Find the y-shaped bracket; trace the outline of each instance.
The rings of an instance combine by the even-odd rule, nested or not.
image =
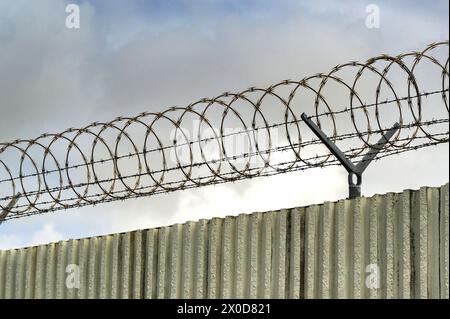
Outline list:
[[[346,156],[324,133],[316,124],[311,121],[305,113],[300,116],[307,125],[317,136],[340,162],[348,172],[349,195],[349,199],[360,197],[361,195],[362,174],[379,152],[392,137],[401,126],[397,123],[390,129],[386,133],[368,152],[357,165],[354,165]],[[356,176],[356,182],[354,179]]]

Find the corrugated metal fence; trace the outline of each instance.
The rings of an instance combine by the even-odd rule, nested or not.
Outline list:
[[[0,298],[282,298],[449,298],[449,204],[448,184],[440,188],[423,188],[417,191],[407,191],[397,194],[389,194],[280,211],[206,220],[161,228],[69,241],[29,248],[0,252]]]

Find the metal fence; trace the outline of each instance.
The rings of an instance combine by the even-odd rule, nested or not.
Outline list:
[[[439,188],[426,188],[394,194],[379,195],[279,211],[205,220],[167,227],[68,241],[28,248],[0,251],[0,298],[406,298],[449,298],[449,197],[448,184]]]

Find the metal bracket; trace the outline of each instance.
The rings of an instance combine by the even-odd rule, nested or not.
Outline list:
[[[399,129],[400,125],[397,123],[390,129],[386,133],[368,152],[357,165],[353,164],[346,156],[325,134],[305,113],[302,113],[301,117],[306,124],[326,146],[330,151],[340,162],[348,172],[349,196],[349,200],[361,196],[362,174],[379,152]],[[356,181],[353,179],[356,178]]]

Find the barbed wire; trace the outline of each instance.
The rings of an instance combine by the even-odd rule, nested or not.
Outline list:
[[[196,187],[340,164],[305,126],[299,115],[304,112],[352,159],[358,159],[383,136],[397,121],[400,129],[379,154],[377,159],[448,142],[448,89],[449,76],[448,41],[431,44],[420,52],[412,52],[396,56],[382,55],[370,59],[363,63],[351,62],[337,66],[328,73],[315,74],[298,81],[286,80],[264,89],[253,87],[238,93],[227,92],[211,99],[203,99],[183,107],[172,107],[160,113],[145,112],[133,117],[119,117],[107,123],[96,122],[79,129],[71,128],[56,134],[44,134],[34,139],[0,143],[0,211],[6,212],[3,221],[63,209],[177,191]]]
[[[161,148],[155,148],[131,154],[120,155],[113,158],[100,159],[93,161],[89,161],[87,165],[104,164],[113,161],[147,154],[155,152],[173,149],[173,145],[165,146]],[[0,179],[0,183],[13,181],[22,178],[35,177],[41,175],[54,173],[56,172],[79,168],[87,166],[85,162],[72,165],[59,168],[61,169],[48,170],[41,172],[23,175],[11,178]],[[223,135],[219,138],[227,138],[262,130],[275,128],[286,125],[304,122],[300,117],[300,119],[286,122],[273,124],[266,127],[258,127],[254,129],[243,130]],[[404,101],[410,98],[413,99],[420,97],[427,97],[438,94],[441,94],[446,91],[438,90],[439,91],[427,92],[411,97],[404,97],[397,99],[400,101]],[[179,144],[177,147],[192,145],[199,142],[208,142],[218,139],[214,137],[204,138],[186,143]],[[320,140],[316,139],[301,145],[303,146],[321,143]],[[378,104],[372,103],[361,107],[355,107],[354,110],[358,109],[374,107]],[[380,105],[396,102],[398,100],[387,100],[382,102],[378,103]],[[348,107],[343,110],[332,114],[338,114],[351,111]],[[322,113],[316,116],[319,118],[330,115],[330,113]],[[410,128],[413,126],[417,126],[417,124],[413,124],[411,125],[403,125],[402,128]],[[429,125],[431,122],[422,122],[421,125]],[[382,131],[376,129],[375,131],[371,131],[371,133],[378,133]],[[442,120],[431,123],[432,124],[439,124],[443,121]],[[360,134],[365,136],[369,132],[364,132]],[[357,136],[358,134],[353,133],[352,135]],[[342,135],[335,137],[335,139],[342,136]],[[384,132],[388,130],[383,130]]]
[[[28,196],[35,195],[39,195],[48,192],[60,190],[66,190],[72,187],[83,187],[97,184],[95,183],[112,182],[118,178],[108,178],[86,183],[79,183],[75,185],[59,187],[50,188],[43,190],[32,192],[28,192]],[[163,170],[151,171],[152,174],[167,172],[177,170],[184,168],[204,166],[208,164],[215,164],[219,162],[226,162],[232,159],[230,158],[222,158],[206,161],[208,162],[195,162],[187,165],[167,167]],[[237,156],[233,156],[233,160],[243,159],[260,154],[264,154],[282,152],[289,152],[291,147],[286,145],[272,148],[273,149],[260,150],[257,154],[256,152],[250,153],[243,153]],[[355,133],[350,133],[335,137],[334,141],[342,141],[358,137],[360,136]],[[444,119],[440,120],[435,120],[419,123],[428,126],[446,123],[449,123],[449,119]],[[302,143],[301,145],[293,145],[296,147],[304,147],[314,145],[321,144],[321,140],[315,139],[310,141]],[[146,175],[147,171],[139,174],[125,176],[123,179],[128,179]],[[307,160],[319,159],[329,157],[329,155],[323,155],[319,156],[317,155],[311,158],[307,158]],[[433,137],[445,137],[449,132],[433,134]],[[409,125],[398,126],[401,128],[410,128],[418,124]],[[383,133],[388,130],[371,131],[372,134],[377,133]],[[415,140],[428,139],[428,137],[416,137]],[[0,201],[10,199],[9,195],[8,197],[0,198]],[[173,182],[164,184],[161,185],[170,185],[178,182]],[[360,149],[349,149],[350,153]],[[286,162],[278,164],[282,165],[291,164]],[[16,197],[19,198],[26,196],[24,195],[20,195]],[[408,139],[402,139],[403,142]],[[351,158],[355,157],[350,154]],[[297,161],[293,161],[290,163],[294,163]],[[23,207],[23,205],[16,208]],[[362,134],[368,134],[367,132]],[[250,170],[256,170],[254,168]]]
[[[130,199],[134,199],[148,196],[144,194],[128,194],[124,190],[112,191],[113,194],[127,194],[125,199],[124,196],[116,198],[108,198],[93,202],[95,203],[86,202],[75,204],[71,204],[46,210],[32,211],[21,214],[12,214],[5,218],[5,220],[15,219],[54,211],[58,211],[76,207],[93,206],[103,203],[108,203],[120,200]],[[416,151],[420,149],[439,145],[446,142],[438,141],[436,142],[430,142],[412,146],[408,146],[402,149],[396,150],[391,150],[379,153],[372,161],[379,161],[380,159],[412,151]],[[195,184],[191,184],[177,190],[172,189],[166,190],[159,190],[153,193],[154,195],[161,194],[166,194],[180,190],[187,190],[201,187]],[[278,172],[272,171],[261,173],[250,178],[252,179],[275,176],[281,174]],[[316,167],[317,168],[323,168],[342,165],[335,159]],[[285,172],[295,172],[302,171],[312,168],[307,165],[298,165]],[[100,197],[102,194],[92,194],[87,196],[87,198],[93,198]],[[351,158],[354,159],[361,159],[361,162],[364,162],[363,155],[358,155]],[[218,185],[226,183],[228,182],[223,180],[209,185]],[[61,201],[73,201],[79,198],[74,197],[72,198],[65,199]],[[311,160],[314,159],[326,157],[325,154],[321,156],[310,157]],[[437,137],[441,137],[449,133],[433,134]],[[246,178],[241,177],[236,179],[235,181],[245,180]],[[199,179],[208,179],[212,176],[204,176]],[[166,182],[165,185],[170,185],[178,182]],[[143,190],[149,187],[142,186],[138,189]],[[48,202],[44,202],[41,204],[50,204],[53,202],[49,201]],[[289,161],[284,164],[291,164],[295,161]],[[262,167],[253,168],[250,170],[256,170]],[[18,207],[25,207],[24,205]]]

